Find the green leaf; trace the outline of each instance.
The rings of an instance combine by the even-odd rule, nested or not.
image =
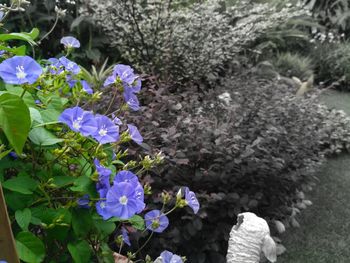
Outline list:
[[[22,40],[27,42],[31,45],[33,46],[37,44],[35,43],[34,39],[39,35],[39,31],[37,28],[33,28],[31,32],[27,33],[26,32],[16,33],[4,34],[0,34],[0,41],[17,40]]]
[[[12,149],[8,149],[10,150],[7,150],[3,152],[0,153],[0,160],[5,157],[12,151],[14,150]]]
[[[53,180],[52,184],[53,184],[58,188],[64,187],[73,183],[76,179],[75,177],[69,176],[57,176],[53,178]]]
[[[58,111],[53,109],[48,109],[41,111],[41,115],[45,123],[58,122],[58,119],[61,113],[61,112]]]
[[[31,141],[35,144],[43,146],[55,145],[54,144],[64,141],[63,140],[58,138],[43,127],[39,127],[32,129],[29,133],[29,137]]]
[[[93,225],[93,221],[90,212],[86,209],[77,209],[72,211],[72,227],[74,232],[77,237],[86,237],[91,230]]]
[[[20,97],[10,94],[7,93],[0,95],[0,126],[3,130],[7,138],[12,146],[15,150],[17,154],[21,154],[29,132],[31,124],[30,114],[29,110],[27,106]]]
[[[42,124],[43,122],[43,120],[39,110],[35,109],[36,108],[29,107],[30,112],[31,120],[32,125],[30,126],[33,126],[37,124]]]
[[[86,192],[89,187],[92,183],[91,179],[90,178],[83,175],[75,179],[74,186],[70,187],[71,190],[77,192]]]
[[[29,208],[25,208],[24,210],[17,210],[15,213],[15,217],[18,224],[21,228],[22,230],[27,231],[28,231],[28,227],[30,223],[31,219],[31,212]]]
[[[22,261],[30,263],[39,263],[43,261],[45,256],[45,248],[43,242],[38,238],[36,236],[29,232],[20,232],[16,237],[16,245],[19,256]]]
[[[75,263],[86,263],[90,262],[91,254],[91,249],[89,245],[86,241],[82,241],[75,244],[71,243],[68,244],[68,249]]]
[[[110,235],[116,228],[116,224],[113,222],[106,221],[99,218],[99,219],[94,219],[95,227],[98,231],[102,238],[104,238]]]
[[[5,50],[16,55],[22,56],[26,54],[26,46],[24,45],[17,47],[12,47],[12,48],[1,45],[0,46],[0,50]]]
[[[33,193],[37,186],[37,182],[33,179],[27,176],[17,176],[19,177],[14,177],[4,182],[2,186],[7,189],[15,192],[19,192],[20,193],[29,195]]]
[[[17,86],[10,84],[6,84],[5,87],[9,94],[17,95],[19,98],[23,92],[23,88],[19,86]],[[35,103],[35,101],[31,93],[27,92],[26,92],[22,98],[22,99],[24,102],[28,107],[32,107],[36,108],[37,106]]]
[[[143,230],[145,229],[145,224],[144,220],[141,216],[135,215],[128,220],[132,225],[135,228],[142,231]]]

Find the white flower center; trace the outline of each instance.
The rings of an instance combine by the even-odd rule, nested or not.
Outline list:
[[[120,204],[125,205],[128,203],[128,199],[125,195],[119,198],[119,200]]]
[[[82,127],[81,126],[82,117],[78,117],[77,119],[73,121],[73,127],[78,130]]]
[[[98,132],[101,137],[105,136],[107,133],[107,129],[104,127],[100,129],[99,132]]]
[[[73,69],[74,65],[74,63],[73,62],[69,62],[67,65],[68,70],[69,69]]]
[[[101,208],[105,208],[106,204],[105,206],[105,202],[101,202],[100,205]]]
[[[22,66],[17,66],[16,69],[16,75],[18,79],[24,79],[27,75],[24,71],[24,67]]]

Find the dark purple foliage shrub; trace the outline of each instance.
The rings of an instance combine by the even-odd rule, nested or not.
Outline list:
[[[302,199],[300,192],[309,189],[314,177],[315,170],[324,159],[325,155],[340,151],[348,146],[350,121],[340,112],[330,110],[318,104],[317,93],[304,98],[297,98],[293,89],[285,84],[261,79],[249,72],[221,80],[216,89],[198,86],[188,86],[185,91],[177,92],[173,86],[160,84],[152,77],[143,83],[146,87],[141,93],[141,114],[129,116],[140,128],[146,144],[142,144],[147,150],[160,149],[166,156],[167,163],[153,175],[153,194],[160,197],[161,189],[166,189],[175,195],[181,185],[187,185],[197,193],[201,206],[197,215],[180,212],[169,215],[169,229],[161,236],[154,239],[147,249],[151,253],[156,254],[165,249],[187,256],[190,262],[225,262],[225,256],[230,229],[236,221],[236,215],[243,211],[252,211],[270,220],[277,219],[282,221],[287,225],[295,221],[296,204]]]

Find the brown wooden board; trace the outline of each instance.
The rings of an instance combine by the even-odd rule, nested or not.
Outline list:
[[[5,200],[3,193],[2,187],[0,182],[0,260],[5,260],[9,263],[19,263],[18,255],[17,254],[15,242],[11,228],[11,226],[7,211]]]

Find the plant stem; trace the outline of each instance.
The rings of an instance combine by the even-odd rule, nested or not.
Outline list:
[[[135,254],[139,253],[147,244],[151,239],[153,235],[154,231],[153,233],[152,231],[150,235],[144,244],[133,254]]]

